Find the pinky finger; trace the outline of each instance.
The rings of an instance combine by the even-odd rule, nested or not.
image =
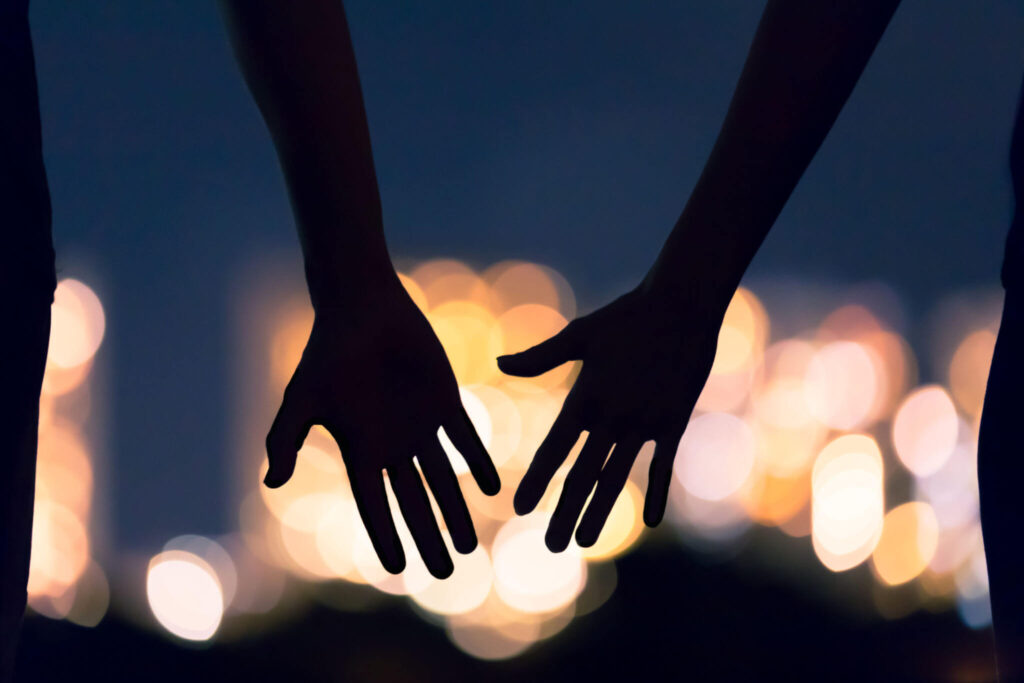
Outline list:
[[[678,439],[661,439],[656,444],[655,451],[650,465],[644,515],[644,522],[649,527],[655,527],[660,523],[664,516],[671,479],[673,462]]]

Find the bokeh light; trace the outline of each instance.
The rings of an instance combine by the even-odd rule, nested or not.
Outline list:
[[[224,612],[224,599],[221,586],[215,571],[201,557],[185,551],[172,550],[160,553],[150,561],[146,581],[146,593],[150,608],[157,621],[172,634],[186,640],[201,641],[210,639],[218,629]]]

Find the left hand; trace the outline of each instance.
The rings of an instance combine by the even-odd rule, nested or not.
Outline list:
[[[643,519],[648,526],[655,526],[663,518],[676,448],[712,366],[724,309],[720,313],[697,300],[671,299],[637,288],[597,311],[569,323],[560,333],[526,351],[498,358],[500,370],[514,376],[536,376],[570,360],[583,360],[583,366],[559,414],[516,491],[514,506],[518,515],[527,514],[537,506],[549,484],[584,430],[589,432],[584,446],[566,479],[545,537],[548,548],[557,553],[567,548],[590,492],[597,487],[575,535],[578,544],[587,548],[595,543],[626,481],[641,446],[650,439],[655,441]]]

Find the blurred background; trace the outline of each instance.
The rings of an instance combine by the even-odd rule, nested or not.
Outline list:
[[[59,275],[43,400],[30,597],[20,674],[23,680],[213,677],[426,680],[658,674],[730,678],[773,672],[796,678],[987,680],[993,676],[985,564],[978,520],[975,454],[979,414],[1002,301],[997,277],[1012,204],[1005,158],[1024,62],[1024,8],[1016,3],[905,2],[844,111],[748,273],[726,316],[711,377],[677,454],[667,521],[652,532],[639,520],[649,452],[642,456],[597,546],[551,556],[541,541],[550,506],[521,519],[511,512],[511,493],[576,374],[569,365],[532,381],[502,377],[492,359],[532,344],[633,286],[643,276],[682,207],[715,139],[763,3],[446,3],[434,8],[363,2],[346,3],[367,105],[391,251],[405,283],[446,345],[465,404],[501,470],[504,490],[489,500],[463,479],[482,544],[442,583],[414,563],[398,578],[382,571],[356,518],[336,445],[318,430],[307,439],[294,480],[280,490],[264,490],[262,439],[312,322],[293,223],[271,142],[235,68],[213,3],[36,2],[32,12]]]

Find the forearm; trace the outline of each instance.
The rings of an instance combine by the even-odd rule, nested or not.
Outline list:
[[[236,55],[248,85],[270,130],[284,173],[303,248],[307,277],[314,304],[349,305],[359,300],[369,283],[394,276],[383,235],[380,199],[374,169],[367,121],[345,14],[340,0],[304,0],[300,2],[281,2],[277,0],[221,0]]]
[[[644,284],[654,291],[686,296],[697,286],[699,295],[715,299],[715,306],[724,306],[840,112],[898,5],[898,0],[866,0],[798,2],[790,0],[771,0],[765,9],[719,136],[693,193]]]
[[[50,303],[55,285],[54,257],[50,227],[51,219],[49,195],[42,153],[40,114],[34,62],[27,15],[27,2],[3,3],[0,9],[0,102],[4,102],[0,109],[0,211],[4,217],[3,225],[4,241],[2,249],[6,256],[0,254],[0,282],[6,290],[24,292],[26,301],[46,305]]]

